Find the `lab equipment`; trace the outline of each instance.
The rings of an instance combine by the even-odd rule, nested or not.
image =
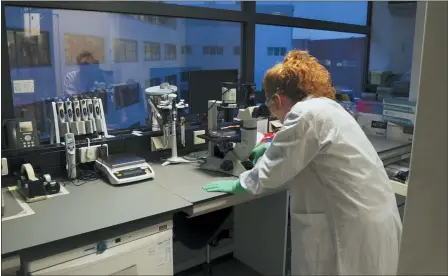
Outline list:
[[[42,178],[43,184],[48,195],[58,194],[60,191],[60,183],[54,180],[52,180],[50,175],[49,174],[45,174]]]
[[[391,179],[399,181],[404,183],[408,180],[409,174],[409,160],[407,161],[399,162],[395,164],[391,164],[386,166],[385,169],[388,175]]]
[[[36,128],[36,124],[35,120],[31,119],[7,119],[4,123],[6,134],[7,141],[7,145],[9,149],[16,149],[32,147],[39,145],[39,138],[38,133]]]
[[[386,136],[387,128],[387,122],[384,120],[383,115],[366,113],[358,112],[357,117],[357,121],[358,123],[361,127],[364,132],[368,135],[373,135],[385,137]]]
[[[104,85],[104,89],[97,89],[93,94],[97,96],[101,95],[104,97],[103,106],[106,100],[108,108],[103,110],[107,117],[107,121],[109,128],[118,128],[130,127],[135,124],[142,123],[146,118],[141,116],[145,111],[145,104],[143,100],[142,90],[140,84],[131,80],[125,83],[121,83]]]
[[[93,103],[94,117],[95,125],[97,133],[104,133],[106,137],[107,135],[107,129],[104,115],[104,111],[102,105],[102,100],[98,98],[94,97],[93,97],[92,101]]]
[[[349,114],[335,101],[325,98],[308,98],[293,105],[284,121],[284,127],[276,134],[275,141],[253,169],[242,173],[239,177],[242,187],[254,194],[288,188],[290,193],[291,241],[292,252],[291,263],[291,275],[305,275],[328,274],[336,275],[357,274],[396,274],[402,225],[389,179],[375,149],[361,129]],[[332,190],[332,199],[324,199],[327,192]],[[363,239],[353,239],[361,235]],[[315,251],[317,245],[319,250]]]
[[[188,82],[187,92],[184,98],[188,99],[190,114],[199,114],[203,115],[208,113],[208,100],[222,100],[222,83],[225,82],[238,83],[238,70],[232,69],[222,69],[220,70],[191,70],[186,73],[187,82]]]
[[[93,122],[89,117],[88,107],[87,103],[87,99],[82,99],[80,100],[81,108],[81,118],[84,123],[85,127],[85,134],[92,134],[94,133],[94,129]]]
[[[178,110],[183,109],[188,107],[188,104],[184,102],[181,98],[178,103],[176,102],[177,94],[177,87],[167,83],[163,83],[159,86],[150,87],[145,90],[148,96],[148,102],[151,106],[151,113],[152,125],[159,129],[163,126],[163,131],[166,145],[171,144],[171,157],[166,160],[162,165],[165,166],[171,164],[187,163],[191,162],[177,155],[177,132],[176,127],[178,119]],[[185,118],[181,117],[180,121],[181,125],[181,131],[185,132],[185,127],[182,125],[185,124]],[[185,147],[185,133],[181,133],[182,143]],[[168,116],[164,116],[160,113],[168,113]],[[171,139],[171,143],[167,142],[169,137]]]
[[[86,134],[86,128],[85,123],[81,118],[81,112],[82,114],[80,102],[77,98],[74,98],[73,104],[74,116],[74,121],[70,123],[70,128],[72,132],[76,135],[82,135]],[[67,112],[68,114],[68,109]]]
[[[75,135],[72,133],[68,133],[66,134],[65,135],[65,139],[66,159],[66,168],[68,176],[69,179],[73,179],[77,177],[76,164],[76,152]]]
[[[249,106],[255,106],[257,105],[256,100],[256,85],[252,83],[245,83],[241,85],[241,86],[245,93],[245,103]]]
[[[390,140],[393,140],[407,142],[412,142],[413,140],[413,134],[414,128],[409,126],[404,126],[392,123],[393,122],[388,122],[387,125],[387,131],[386,138]]]
[[[401,125],[412,127],[414,126],[415,120],[416,106],[416,102],[410,101],[406,98],[383,98],[383,105],[384,107],[383,112],[384,118],[386,121]]]
[[[119,154],[115,155],[110,155],[105,158],[99,159],[95,161],[95,165],[97,169],[101,171],[103,175],[107,178],[110,184],[115,185],[120,185],[130,183],[147,179],[151,179],[155,177],[154,171],[150,165],[143,158],[136,156],[124,154]]]
[[[22,164],[20,173],[17,177],[17,183],[19,188],[19,192],[25,199],[29,203],[47,199],[47,194],[42,180],[37,177],[31,164],[27,163],[26,164]]]
[[[93,105],[92,99],[88,98],[89,99],[86,99],[87,114],[86,125],[86,133],[89,134],[94,133],[97,131],[94,118]]]
[[[237,180],[220,180],[207,184],[202,187],[204,191],[211,192],[219,192],[237,194],[245,193],[247,192],[241,185],[239,179],[235,179]]]
[[[208,154],[205,161],[201,166],[202,169],[216,171],[236,176],[249,169],[254,165],[248,160],[251,153],[256,144],[257,128],[257,119],[253,117],[259,107],[249,107],[245,109],[239,109],[237,117],[241,124],[240,131],[240,141],[233,145],[233,137],[229,137],[225,135],[220,135],[218,128],[218,111],[223,110],[225,118],[232,117],[225,114],[232,114],[233,110],[237,108],[236,104],[230,103],[225,103],[222,101],[210,100],[208,106],[208,132],[203,135],[198,135],[198,137],[208,141]],[[231,91],[231,86],[225,82],[222,96],[225,98],[226,91]]]
[[[65,103],[65,110],[67,114],[67,119],[68,123],[72,123],[74,119],[74,115],[72,103],[70,100],[67,100]]]
[[[237,84],[232,82],[224,82],[223,81],[221,90],[222,100],[222,104],[227,105],[232,105],[236,104],[237,98],[237,91],[236,93],[237,88]]]
[[[54,135],[56,139],[56,143],[60,143],[62,138],[67,133],[72,133],[76,136],[81,135],[87,135],[91,136],[94,135],[98,138],[101,138],[101,135],[108,136],[102,101],[96,97],[90,98],[86,97],[79,99],[75,96],[63,102],[62,100],[51,102],[53,114]]]
[[[164,221],[151,226],[140,229],[125,232],[120,230],[120,232],[115,231],[111,234],[105,235],[103,239],[93,235],[84,239],[77,239],[76,243],[60,241],[52,250],[36,250],[22,254],[22,271],[27,275],[173,275],[173,248],[172,241],[173,233],[172,231],[173,225],[172,221]],[[50,256],[48,252],[52,252]]]
[[[66,120],[65,105],[63,101],[61,100],[59,100],[56,104],[57,112],[58,116],[59,128],[58,127],[61,136],[64,136],[65,134],[70,132],[70,129],[69,124]]]

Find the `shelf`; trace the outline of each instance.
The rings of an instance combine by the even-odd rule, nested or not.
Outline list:
[[[390,179],[394,193],[403,196],[407,197],[407,191],[408,185],[403,183],[398,182]]]

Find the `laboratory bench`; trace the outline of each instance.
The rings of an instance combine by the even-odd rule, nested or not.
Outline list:
[[[201,170],[196,163],[162,166],[160,162],[150,162],[155,172],[155,179],[124,186],[112,186],[101,179],[90,181],[81,186],[66,185],[69,194],[37,202],[30,204],[35,214],[2,222],[2,254],[28,254],[39,251],[43,247],[57,246],[58,241],[71,241],[101,230],[125,225],[136,224],[140,221],[167,216],[169,221],[175,213],[183,212],[192,218],[228,207],[235,206],[233,215],[234,231],[233,243],[226,252],[233,253],[235,258],[262,274],[284,274],[286,270],[286,258],[289,198],[288,190],[255,197],[251,195],[231,195],[220,193],[209,193],[202,190],[203,185],[219,179],[232,179],[233,177],[218,173]],[[377,137],[369,137],[382,160],[402,158],[410,154],[410,144],[390,141]],[[393,186],[395,192],[403,195],[403,184],[396,182]],[[257,251],[257,257],[252,253]]]

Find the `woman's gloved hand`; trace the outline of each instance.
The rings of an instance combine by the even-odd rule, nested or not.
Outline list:
[[[246,193],[247,191],[241,186],[240,181],[239,179],[235,180],[219,180],[208,184],[203,186],[202,189],[208,192],[219,192],[237,194]]]
[[[267,149],[269,147],[271,143],[264,143],[254,148],[249,158],[252,162],[253,165],[255,165],[260,157],[263,156],[263,155]]]

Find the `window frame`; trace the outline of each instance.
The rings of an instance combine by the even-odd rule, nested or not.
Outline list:
[[[40,31],[41,36],[45,38],[47,45],[46,49],[42,49],[38,46],[37,48],[40,57],[42,55],[41,51],[45,52],[47,56],[47,62],[41,63],[39,59],[39,64],[21,65],[19,63],[19,59],[17,39],[17,33],[23,33],[26,31],[22,28],[5,28],[6,35],[6,39],[8,40],[8,35],[9,31],[13,34],[14,46],[15,46],[14,50],[15,58],[15,65],[9,64],[11,69],[19,69],[39,67],[51,67],[52,63],[50,47],[51,47],[50,40],[50,33],[47,31]],[[9,52],[8,42],[6,40],[8,63],[10,62],[9,57],[10,59]]]
[[[138,62],[139,58],[138,51],[138,41],[136,40],[117,38],[113,38],[112,47],[112,62],[115,63],[123,63]],[[116,42],[119,42],[121,47],[122,42],[124,46],[124,49],[120,49],[120,50],[124,50],[124,60],[117,60],[116,51],[115,46],[116,48]],[[126,47],[127,43],[132,43],[135,48],[135,59],[129,59],[128,61],[127,56],[128,48]]]
[[[125,2],[117,1],[108,2],[108,6],[101,1],[7,1],[2,6],[2,25],[6,26],[5,6],[38,8],[105,12],[146,16],[189,19],[198,19],[241,23],[241,43],[240,47],[241,77],[242,82],[254,83],[255,49],[255,28],[256,24],[320,30],[362,34],[366,34],[366,39],[363,81],[367,84],[370,50],[372,10],[372,2],[368,2],[367,9],[367,26],[318,20],[259,13],[256,12],[256,2],[251,1],[241,1],[241,11],[203,7],[187,6],[147,1]],[[14,118],[12,83],[11,78],[5,78],[1,83],[3,91],[11,91],[11,93],[2,93],[2,119],[10,119]],[[2,48],[4,59],[2,68],[4,75],[10,75],[11,68],[9,62],[6,27],[2,31]],[[139,54],[139,47],[137,41],[137,62]],[[176,45],[176,60],[178,54]]]
[[[176,44],[164,43],[164,60],[169,61],[173,61],[177,60],[177,46]],[[168,53],[170,49],[171,50],[173,50],[173,45],[174,47],[174,55]],[[170,48],[171,46],[171,49]],[[175,57],[172,57],[173,56]]]
[[[144,61],[160,61],[161,59],[162,54],[161,47],[161,43],[156,42],[144,41],[143,42],[143,51]],[[153,56],[152,51],[153,50],[152,46],[159,46],[154,48],[158,48],[158,58],[157,58]],[[149,58],[148,59],[146,55],[147,53],[147,46],[149,46],[149,53],[151,53],[151,57]]]
[[[189,55],[193,54],[193,49],[191,45],[181,45],[181,55]]]

